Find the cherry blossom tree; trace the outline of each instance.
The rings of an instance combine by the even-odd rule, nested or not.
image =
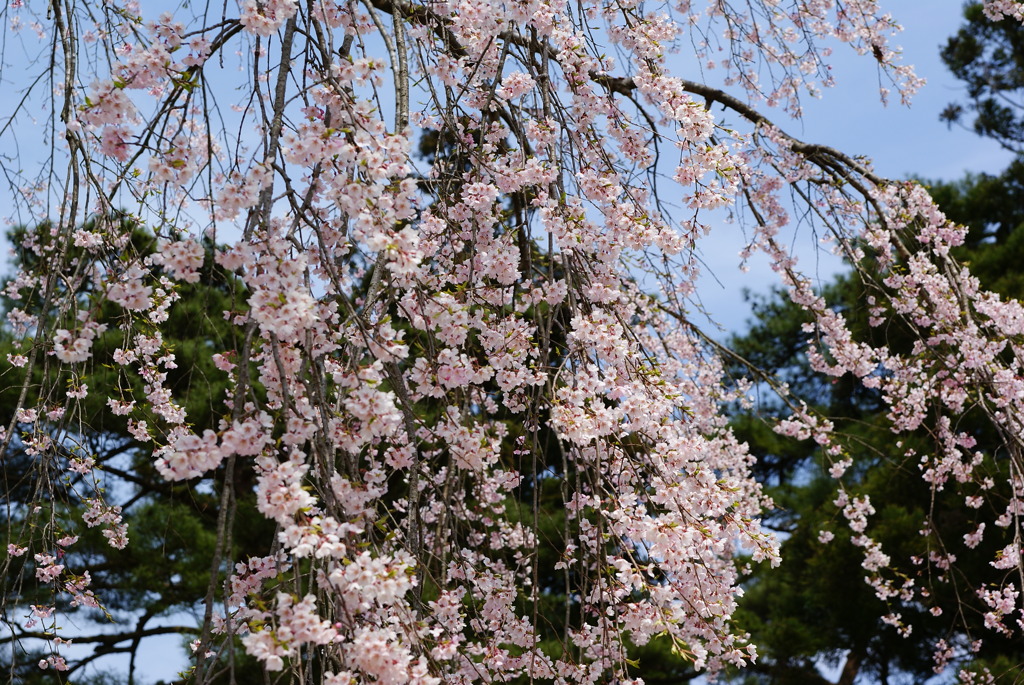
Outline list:
[[[991,632],[1018,635],[1020,626],[1024,308],[985,291],[948,253],[963,237],[918,186],[879,179],[863,161],[786,134],[783,124],[831,82],[827,54],[843,43],[875,63],[888,93],[907,100],[920,83],[888,42],[899,26],[871,0],[810,0],[655,4],[374,0],[251,0],[222,7],[60,0],[7,4],[8,36],[48,48],[29,92],[11,107],[5,137],[28,125],[28,104],[42,88],[49,154],[37,176],[11,174],[32,266],[10,280],[8,320],[18,344],[6,363],[26,371],[1,444],[37,458],[33,484],[41,498],[71,478],[86,509],[74,520],[48,505],[8,505],[6,565],[28,564],[32,575],[4,581],[4,618],[14,635],[30,620],[50,639],[41,670],[69,669],[65,616],[74,606],[103,607],[87,569],[69,566],[78,528],[99,529],[114,549],[131,544],[131,494],[103,488],[106,475],[83,444],[82,401],[97,395],[149,452],[151,467],[172,484],[219,474],[217,537],[190,681],[230,680],[235,639],[272,676],[303,682],[432,683],[528,679],[563,683],[636,682],[630,648],[666,640],[699,671],[756,659],[756,648],[733,618],[745,565],[778,562],[777,542],[758,519],[769,502],[751,475],[752,456],[730,431],[721,406],[743,399],[749,386],[723,385],[723,350],[697,327],[699,248],[728,210],[746,229],[741,258],[765,252],[791,298],[811,315],[812,367],[831,377],[850,376],[884,394],[893,433],[932,427],[931,449],[911,455],[928,487],[961,491],[966,506],[997,507],[996,526],[943,532],[969,549],[997,539],[1002,583],[977,587]],[[162,331],[185,286],[197,282],[210,259],[240,280],[247,296],[243,305],[218,313],[238,331],[205,352],[228,387],[218,426],[198,427],[167,383],[178,357]],[[915,333],[909,350],[857,340],[778,238],[795,221],[808,222],[858,269],[874,327],[899,319]],[[778,432],[817,441],[833,461],[837,505],[862,552],[866,580],[881,598],[926,599],[927,583],[890,572],[890,557],[871,533],[872,504],[843,487],[856,447],[795,400]],[[258,510],[277,527],[262,557],[231,558],[239,472],[251,474]],[[998,469],[988,474],[958,416],[981,412],[1002,440]],[[111,359],[117,380],[98,384],[97,340],[113,334],[120,339]],[[930,548],[920,562],[933,577],[956,571],[953,548]],[[541,496],[555,491],[564,514],[560,531],[542,523]],[[159,238],[153,253],[135,248],[125,218]],[[558,548],[557,582],[540,574],[541,549]],[[47,591],[49,602],[28,606],[20,599],[24,582]],[[938,645],[941,664],[964,661],[968,646]],[[1021,3],[998,0],[987,11],[1021,18]],[[684,72],[722,74],[720,86],[673,75]],[[221,246],[207,258],[204,239]]]

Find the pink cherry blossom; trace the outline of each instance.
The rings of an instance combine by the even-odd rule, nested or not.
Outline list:
[[[792,410],[775,425],[780,437],[813,441],[836,488],[823,545],[847,528],[869,586],[890,607],[881,620],[906,635],[910,605],[962,616],[960,607],[939,607],[925,582],[960,581],[957,557],[999,549],[986,567],[1004,573],[1020,567],[1019,522],[1024,510],[1019,437],[1024,431],[1024,307],[990,293],[952,257],[966,230],[948,222],[919,185],[882,180],[863,161],[789,135],[786,118],[833,84],[824,41],[867,55],[885,90],[907,100],[921,84],[891,43],[899,25],[872,0],[755,2],[747,12],[722,2],[679,2],[672,12],[639,3],[371,2],[240,0],[237,15],[170,8],[155,19],[137,2],[75,14],[75,28],[56,10],[39,28],[54,51],[47,125],[55,143],[46,178],[17,188],[24,270],[4,287],[14,345],[8,363],[31,379],[0,438],[65,479],[82,508],[56,501],[24,507],[26,538],[8,541],[8,558],[31,554],[30,567],[61,608],[100,608],[103,596],[75,546],[81,527],[97,527],[112,548],[121,549],[150,472],[121,474],[77,429],[97,398],[108,426],[126,421],[129,447],[177,492],[218,493],[225,519],[251,496],[273,530],[260,557],[232,560],[233,541],[221,538],[217,563],[234,571],[212,598],[193,648],[197,683],[214,678],[235,636],[266,671],[293,679],[322,662],[324,683],[635,682],[625,644],[667,640],[700,671],[744,666],[758,655],[735,617],[748,563],[779,564],[779,542],[759,521],[770,501],[753,475],[754,457],[732,432],[726,411],[764,383]],[[824,378],[849,378],[878,393],[893,437],[892,458],[919,472],[924,493],[951,491],[967,515],[947,531],[927,520],[910,561],[876,540],[877,504],[856,489],[863,446],[771,378],[727,379],[728,353],[698,328],[706,237],[729,229],[744,262],[762,252],[789,298],[806,312],[807,360]],[[786,246],[789,225],[807,215],[867,284],[870,326],[903,325],[916,339],[900,348],[860,337]],[[1019,637],[1019,589],[1009,573],[1004,584],[978,583],[969,599],[991,632]],[[201,314],[227,328],[185,353],[167,327],[207,287],[226,303]],[[571,620],[555,637],[540,612],[551,598],[539,584],[542,545],[554,546]],[[225,393],[209,400],[209,423],[189,415],[182,387],[210,361]],[[1007,475],[997,477],[962,418],[971,411],[1006,439]],[[680,48],[724,78],[721,88],[677,75],[669,54]],[[560,531],[538,531],[540,492],[565,514]],[[966,661],[968,649],[955,640],[935,645],[936,668]],[[1021,18],[1021,2],[988,1],[988,15]],[[39,668],[70,668],[53,640]],[[744,230],[721,223],[728,212]]]

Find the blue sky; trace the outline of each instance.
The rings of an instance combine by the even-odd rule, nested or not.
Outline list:
[[[1007,165],[1012,156],[992,141],[958,127],[950,128],[938,118],[945,105],[964,97],[964,90],[942,63],[939,57],[940,46],[962,25],[962,0],[880,0],[880,4],[905,28],[891,43],[902,48],[905,63],[913,64],[918,75],[929,81],[916,95],[909,107],[900,105],[897,97],[891,98],[888,107],[880,103],[878,72],[871,56],[859,56],[844,46],[835,46],[831,60],[836,86],[824,91],[821,100],[803,99],[805,114],[801,121],[788,120],[782,112],[761,109],[786,132],[806,142],[826,144],[851,155],[862,155],[874,160],[876,174],[897,180],[912,176],[935,180],[960,179],[967,171],[997,173]],[[717,224],[701,250],[707,268],[698,288],[702,302],[720,328],[712,334],[721,339],[744,329],[749,313],[742,291],[763,292],[779,282],[763,255],[755,255],[748,274],[737,274],[739,243],[737,227]],[[812,235],[797,235],[793,242],[805,273],[824,284],[843,267],[839,260],[826,254],[815,255]]]
[[[915,97],[910,108],[894,104],[884,107],[877,100],[878,82],[870,59],[856,59],[836,50],[837,64],[834,70],[839,85],[825,94],[822,100],[806,104],[806,116],[802,126],[790,127],[790,132],[806,139],[831,145],[849,153],[867,155],[875,160],[877,171],[888,177],[902,178],[912,174],[934,179],[952,180],[961,177],[965,171],[999,172],[1011,157],[995,143],[958,128],[950,130],[938,118],[939,113],[949,102],[963,98],[963,89],[942,64],[938,55],[940,47],[961,25],[961,0],[881,0],[881,4],[906,28],[893,42],[903,47],[905,63],[914,64],[918,74],[928,79],[928,83]]]

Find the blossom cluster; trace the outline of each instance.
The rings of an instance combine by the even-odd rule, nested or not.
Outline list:
[[[99,40],[108,59],[96,74],[64,73],[64,131],[73,170],[59,217],[28,232],[22,243],[33,269],[10,282],[8,294],[36,298],[7,315],[21,342],[10,364],[48,378],[38,400],[23,400],[11,425],[32,427],[18,443],[28,456],[61,459],[69,482],[93,484],[80,519],[121,550],[132,510],[101,498],[102,455],[71,449],[82,404],[91,393],[150,464],[124,479],[130,490],[153,472],[176,488],[210,478],[228,514],[247,488],[274,531],[261,555],[237,563],[195,646],[197,682],[212,679],[234,635],[268,672],[323,664],[325,681],[430,685],[534,679],[559,683],[632,682],[630,644],[669,641],[695,668],[716,671],[756,659],[756,648],[734,620],[746,561],[778,564],[778,542],[759,522],[770,502],[752,475],[753,456],[732,432],[722,407],[744,401],[749,384],[726,385],[724,359],[695,325],[700,249],[711,210],[741,207],[756,220],[744,257],[763,250],[794,301],[809,312],[814,370],[836,378],[848,374],[883,394],[894,432],[912,432],[934,422],[935,453],[917,457],[930,488],[982,479],[971,437],[951,419],[976,402],[1008,436],[1024,435],[1023,308],[986,292],[948,256],[961,237],[917,186],[885,183],[853,159],[791,139],[755,110],[759,104],[798,112],[800,95],[831,84],[817,40],[835,39],[871,56],[904,97],[920,84],[888,44],[895,23],[869,0],[800,0],[738,15],[721,2],[677,2],[674,17],[640,3],[490,2],[471,0],[353,3],[243,0],[236,18],[141,20],[134,5],[109,10],[89,40],[55,24],[55,39],[72,70],[80,41]],[[877,264],[874,320],[897,316],[922,333],[911,352],[899,353],[858,340],[776,239],[790,221],[783,196],[798,187],[854,262],[870,251]],[[207,427],[192,423],[180,388],[180,357],[165,334],[183,298],[219,278],[237,286],[227,310],[202,312],[232,331],[197,344],[226,391]],[[863,568],[881,600],[911,602],[925,597],[890,569],[892,558],[871,535],[872,501],[841,484],[834,504],[864,555]],[[89,572],[64,564],[45,534],[9,543],[9,557],[35,559],[35,579],[82,606],[98,607]],[[1019,461],[999,492],[1003,509],[995,526],[973,525],[958,536],[969,550],[1009,533],[991,567],[1002,572],[1020,566],[1019,531],[1024,495]],[[722,42],[693,41],[708,69],[721,67],[746,100],[673,76],[667,56],[690,30]],[[801,404],[779,432],[818,443],[840,482],[854,462],[830,423]],[[1020,590],[1010,581],[979,593],[991,630],[1012,631]],[[656,164],[669,151],[675,201],[685,215],[670,214]],[[742,131],[719,121],[708,103],[719,101],[746,122]],[[244,99],[227,108],[220,83],[238,78]],[[920,563],[948,572],[954,555],[933,550]],[[52,406],[56,378],[66,378],[67,408]],[[564,603],[564,619],[542,615],[551,599]],[[114,201],[140,207],[127,223]],[[992,3],[988,11],[1008,13],[1020,3]],[[238,51],[238,75],[221,68]],[[64,668],[56,653],[39,666]],[[145,246],[135,227],[156,237]]]

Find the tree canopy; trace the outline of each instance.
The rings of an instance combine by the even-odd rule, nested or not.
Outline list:
[[[752,682],[813,682],[822,680],[819,665],[830,662],[839,668],[839,682],[887,682],[901,674],[918,683],[933,675],[932,644],[970,644],[984,629],[978,622],[984,613],[961,580],[992,574],[987,584],[998,587],[1001,579],[985,566],[986,554],[960,555],[962,573],[930,591],[929,601],[896,602],[876,597],[864,584],[849,532],[832,539],[837,506],[832,500],[830,464],[814,441],[788,442],[773,434],[764,417],[786,416],[786,405],[767,392],[756,408],[739,409],[733,427],[758,458],[755,474],[766,486],[777,507],[765,515],[769,525],[785,534],[780,550],[784,563],[779,572],[758,572],[749,580],[741,611],[763,658],[737,679]],[[879,517],[878,535],[887,550],[903,550],[902,558],[913,559],[915,539],[937,536],[929,545],[938,548],[958,546],[938,538],[942,525],[922,528],[920,522],[963,518],[962,501],[916,478],[914,463],[894,455],[886,446],[891,439],[883,394],[845,377],[828,380],[812,372],[808,353],[812,345],[802,327],[811,319],[781,291],[753,296],[754,320],[749,330],[731,340],[731,350],[789,387],[791,395],[802,398],[856,441],[847,483],[869,498]],[[1024,168],[1019,157],[1000,173],[969,174],[957,182],[922,182],[948,219],[969,229],[962,245],[952,251],[988,289],[1017,300],[1024,296],[1018,268],[1024,237],[1024,209],[1019,197]],[[1007,103],[1020,96],[1020,85],[1010,85],[1020,69],[1006,55],[1023,30],[1018,22],[986,18],[981,3],[964,6],[965,25],[942,51],[942,57],[975,98],[988,85],[998,84]],[[913,332],[889,322],[872,335],[868,313],[861,304],[869,295],[858,278],[843,275],[825,287],[824,294],[858,335],[904,347],[914,342]],[[1020,672],[1024,657],[1016,640],[989,639],[972,656],[975,672],[987,667],[1003,681]],[[966,414],[962,419],[991,469],[998,468],[1002,440]],[[975,130],[1016,150],[1022,134],[1006,128],[996,131],[988,109],[978,106]],[[882,619],[895,603],[906,631]],[[970,517],[974,525],[999,525],[982,510]],[[912,563],[901,571],[909,578],[921,578],[921,571]],[[961,613],[952,620],[946,610],[953,605]],[[745,367],[735,364],[735,371],[741,378]]]
[[[902,100],[921,84],[888,41],[899,27],[870,0],[677,3],[273,0],[152,8],[128,0],[9,3],[8,45],[38,39],[45,53],[0,131],[7,139],[28,124],[27,104],[42,99],[49,149],[37,175],[28,162],[9,173],[21,218],[15,232],[17,271],[6,286],[3,458],[7,540],[1,594],[9,679],[78,678],[107,653],[135,653],[153,618],[189,607],[199,613],[194,632],[188,682],[463,683],[500,681],[570,683],[672,682],[754,664],[766,609],[737,610],[745,576],[768,603],[779,599],[779,517],[766,519],[770,484],[818,453],[830,477],[800,494],[836,510],[814,539],[794,532],[786,545],[825,545],[813,593],[834,593],[858,575],[894,630],[926,636],[892,656],[870,631],[848,635],[853,662],[914,672],[952,667],[965,682],[992,681],[986,659],[1021,634],[1021,516],[1024,512],[1024,307],[991,291],[959,261],[968,230],[946,219],[921,184],[880,179],[864,161],[786,133],[786,121],[832,80],[826,56],[842,43],[871,61]],[[698,328],[700,248],[727,216],[744,227],[743,260],[762,252],[771,262],[805,341],[792,348],[728,349]],[[793,224],[808,224],[853,266],[852,286],[818,293],[782,237]],[[768,411],[779,447],[752,453],[728,411],[769,385],[779,398]],[[79,610],[129,622],[83,657],[68,619]],[[676,76],[679,49],[722,77],[721,83]],[[1021,20],[1020,3],[992,0],[982,11]],[[1004,219],[980,214],[996,241]],[[769,630],[807,632],[799,617]],[[783,664],[807,671],[804,653]]]
[[[942,119],[952,124],[961,122],[967,112],[973,113],[972,128],[979,134],[993,138],[1006,148],[1018,154],[1024,152],[1024,102],[1020,99],[1024,84],[1024,30],[1018,20],[1011,16],[993,15],[982,3],[970,2],[964,6],[965,23],[955,36],[950,37],[941,53],[942,61],[967,87],[968,104],[952,103],[942,112]]]

